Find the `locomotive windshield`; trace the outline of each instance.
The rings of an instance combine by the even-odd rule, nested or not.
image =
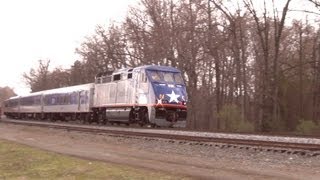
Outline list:
[[[149,70],[148,73],[151,80],[154,81],[170,83],[183,84],[183,80],[180,73],[174,72],[155,71],[153,71]]]

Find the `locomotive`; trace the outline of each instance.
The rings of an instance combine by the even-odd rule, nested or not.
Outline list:
[[[95,81],[92,83],[54,89],[31,93],[25,96],[15,96],[3,102],[3,113],[10,118],[21,119],[60,120],[69,121],[74,120],[79,120],[85,123],[95,122],[104,124],[109,123],[138,124],[142,126],[147,125],[163,127],[186,127],[187,108],[186,103],[188,99],[185,84],[181,75],[181,71],[175,68],[167,66],[146,65],[134,68],[129,68],[117,70],[113,72],[98,73],[95,77]]]

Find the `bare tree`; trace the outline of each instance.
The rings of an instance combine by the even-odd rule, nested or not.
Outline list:
[[[16,96],[16,94],[12,88],[5,86],[7,87],[0,87],[0,109],[1,107],[1,103],[5,100],[11,97]]]
[[[24,73],[23,75],[24,81],[25,79],[26,84],[30,86],[32,92],[34,92],[49,89],[49,83],[48,79],[49,69],[50,60],[39,60],[39,65],[37,69],[34,69],[32,68],[29,73]]]
[[[131,8],[124,22],[119,25],[113,25],[107,28],[98,25],[95,33],[83,43],[77,51],[83,58],[71,68],[70,73],[72,77],[81,69],[87,82],[91,81],[97,72],[123,67],[133,67],[146,64],[168,65],[178,67],[183,73],[187,86],[188,93],[190,98],[188,104],[188,128],[210,130],[225,129],[238,126],[227,124],[228,123],[256,121],[256,129],[265,131],[281,129],[294,130],[300,118],[317,118],[320,107],[320,97],[317,96],[320,79],[319,62],[319,39],[318,28],[308,28],[302,25],[300,29],[286,23],[286,18],[291,0],[287,0],[281,9],[277,9],[273,1],[265,1],[262,9],[255,7],[252,0],[243,0],[244,9],[240,1],[234,4],[235,10],[229,7],[230,2],[215,0],[141,0],[140,6]],[[227,113],[230,112],[234,117],[230,118]]]

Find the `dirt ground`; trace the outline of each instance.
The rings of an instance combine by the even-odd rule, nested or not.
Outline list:
[[[320,166],[311,165],[306,162],[292,164],[288,163],[281,164],[272,161],[272,157],[265,161],[260,162],[249,157],[233,158],[229,152],[214,158],[197,156],[195,151],[194,155],[179,153],[173,153],[165,150],[162,152],[161,147],[155,145],[152,151],[152,145],[148,144],[149,148],[143,148],[135,142],[129,143],[125,143],[129,140],[121,141],[121,139],[103,134],[96,135],[85,133],[36,127],[27,127],[16,125],[5,124],[0,122],[0,138],[55,152],[83,158],[128,165],[130,166],[139,167],[177,174],[186,175],[198,179],[291,179],[320,179]],[[187,146],[184,146],[185,150],[188,151]],[[158,142],[150,142],[156,144]]]

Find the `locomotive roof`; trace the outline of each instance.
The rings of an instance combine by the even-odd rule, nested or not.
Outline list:
[[[170,66],[166,66],[152,65],[146,65],[144,66],[138,67],[138,68],[150,70],[166,71],[175,72],[179,72],[181,71],[176,68]]]
[[[140,66],[133,68],[127,68],[119,69],[115,70],[112,74],[118,74],[122,72],[129,72],[133,70],[134,69],[139,69],[154,70],[163,71],[178,72],[182,72],[176,68],[169,66],[152,65],[143,65],[145,66]]]

